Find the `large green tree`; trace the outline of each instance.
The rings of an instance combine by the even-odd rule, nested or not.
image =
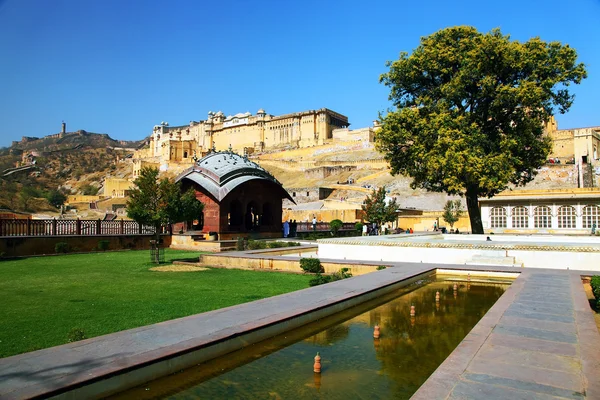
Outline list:
[[[198,218],[204,206],[196,197],[192,188],[182,194],[179,183],[175,183],[167,178],[159,179],[159,171],[155,168],[145,167],[141,169],[139,177],[134,182],[134,187],[130,192],[127,204],[127,215],[134,220],[142,224],[154,226],[158,241],[162,225],[191,220]]]
[[[383,223],[395,221],[397,217],[397,212],[398,206],[395,199],[389,200],[386,201],[386,194],[385,187],[381,187],[378,189],[373,191],[370,196],[367,196],[361,209],[365,212],[365,219],[370,222],[375,222],[380,227]]]
[[[398,60],[386,63],[390,71],[380,76],[380,81],[391,89],[390,98],[395,108],[381,118],[382,129],[376,134],[377,147],[389,162],[393,173],[411,176],[413,189],[419,187],[432,191],[465,196],[473,233],[484,233],[477,197],[491,197],[507,188],[509,184],[524,185],[533,179],[538,168],[544,163],[551,148],[551,143],[543,133],[543,127],[556,110],[563,113],[569,109],[575,97],[567,88],[572,83],[580,83],[586,76],[585,66],[577,61],[576,50],[557,42],[547,43],[535,37],[525,42],[513,41],[496,29],[484,34],[471,27],[462,26],[444,29],[422,39],[419,46],[410,54],[402,52]]]

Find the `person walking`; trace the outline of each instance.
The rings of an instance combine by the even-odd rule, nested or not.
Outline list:
[[[317,222],[316,216],[313,216],[312,223],[313,231],[316,232]]]
[[[284,238],[287,238],[289,234],[289,231],[290,227],[288,221],[286,220],[283,224],[283,234]]]

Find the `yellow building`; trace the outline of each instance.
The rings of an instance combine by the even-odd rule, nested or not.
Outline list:
[[[107,178],[104,183],[104,197],[123,198],[129,196],[129,190],[134,186],[132,181],[127,179],[121,178]]]
[[[554,118],[552,118],[546,126],[546,131],[552,142],[552,149],[549,157],[553,160],[558,159],[561,163],[570,162],[580,165],[589,164],[595,165],[600,156],[598,149],[600,145],[600,126],[583,128],[577,128],[564,130],[560,130]]]
[[[138,176],[142,166],[142,161],[156,165],[163,171],[178,166],[182,168],[192,165],[194,156],[200,157],[212,149],[224,150],[230,148],[239,153],[259,151],[289,147],[298,148],[321,145],[328,139],[332,139],[334,130],[347,128],[349,125],[347,117],[326,108],[276,116],[268,114],[261,108],[254,116],[249,112],[226,116],[221,112],[209,112],[206,121],[191,121],[187,126],[170,126],[165,122],[155,126],[150,138],[149,147],[136,152],[134,156],[134,176]],[[367,130],[354,136],[362,139],[372,137]],[[351,132],[338,132],[342,136],[352,136]]]

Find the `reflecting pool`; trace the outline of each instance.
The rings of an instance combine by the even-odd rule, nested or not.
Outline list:
[[[383,297],[314,323],[181,372],[146,384],[113,397],[117,398],[156,399],[162,398],[179,399],[407,399],[415,392],[454,349],[513,281],[509,279],[471,278],[468,283],[465,277],[438,276],[432,275]],[[320,352],[322,368],[320,375],[313,372],[313,358]],[[375,324],[380,326],[380,338],[375,340],[373,336]],[[411,306],[414,306],[415,315],[411,318]]]

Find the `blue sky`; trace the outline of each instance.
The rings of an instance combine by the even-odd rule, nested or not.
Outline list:
[[[546,1],[376,1],[223,1],[43,0],[0,0],[0,111],[2,118],[0,146],[6,146],[23,136],[42,136],[59,132],[61,121],[65,119],[69,131],[83,129],[91,132],[108,133],[115,139],[138,140],[150,134],[153,126],[161,121],[176,125],[206,118],[207,112],[221,110],[226,114],[250,111],[253,115],[260,107],[274,115],[326,107],[346,115],[354,128],[367,126],[389,106],[387,89],[377,82],[379,75],[386,71],[385,62],[397,58],[400,51],[410,51],[418,45],[420,38],[445,27],[460,25],[472,25],[485,32],[497,27],[514,39],[524,41],[536,35],[547,41],[561,41],[577,49],[580,61],[587,65],[589,78],[573,89],[577,97],[570,113],[557,116],[559,128],[567,128],[600,125],[600,0]]]

